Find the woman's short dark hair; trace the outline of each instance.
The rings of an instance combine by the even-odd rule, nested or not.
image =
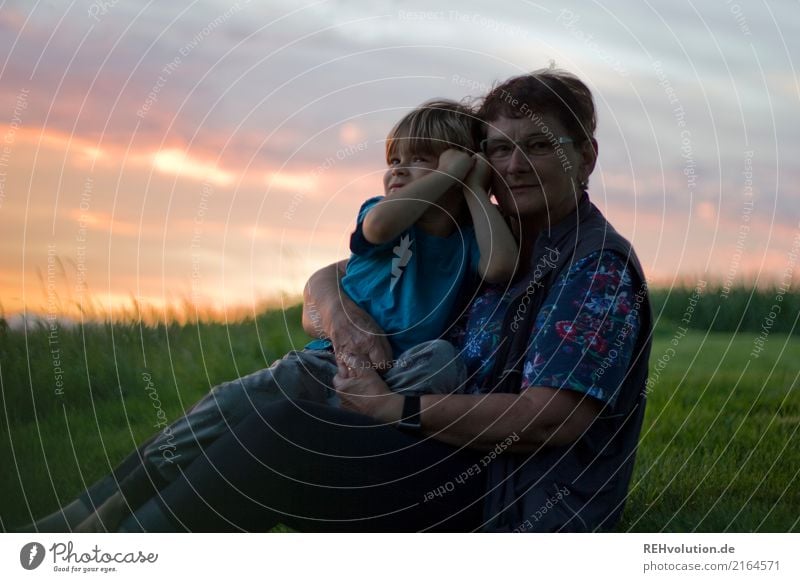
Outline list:
[[[483,133],[487,124],[502,117],[519,118],[548,114],[556,117],[569,133],[571,138],[578,144],[594,137],[596,126],[596,114],[591,91],[582,81],[572,74],[555,68],[538,69],[528,74],[513,77],[494,87],[483,99],[476,114],[483,122]]]

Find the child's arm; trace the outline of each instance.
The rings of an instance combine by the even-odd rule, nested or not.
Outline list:
[[[489,180],[491,169],[487,161],[477,153],[473,167],[465,179],[464,193],[472,219],[480,252],[479,273],[482,279],[490,283],[504,283],[512,278],[516,269],[519,252],[517,243],[507,224],[498,210],[491,202],[485,186]]]
[[[431,207],[431,203],[439,199],[450,187],[464,179],[473,164],[470,155],[463,151],[450,148],[439,156],[437,169],[390,194],[369,210],[363,221],[362,230],[367,241],[373,244],[380,244],[393,240],[417,221]]]

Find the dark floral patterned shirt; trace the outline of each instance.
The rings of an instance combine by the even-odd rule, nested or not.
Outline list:
[[[521,390],[537,386],[572,389],[596,398],[613,406],[620,385],[630,363],[640,325],[639,308],[644,292],[636,293],[641,283],[633,281],[624,256],[614,252],[598,251],[573,264],[553,285],[534,323],[532,343],[523,368]],[[509,288],[499,285],[486,285],[471,305],[463,320],[453,328],[449,338],[462,352],[470,378],[467,392],[478,393],[494,363],[494,354],[500,341],[504,315],[513,298],[522,293],[529,282],[525,276]]]

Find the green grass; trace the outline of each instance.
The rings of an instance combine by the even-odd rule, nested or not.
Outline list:
[[[50,331],[44,323],[26,333],[0,326],[0,387],[2,394],[0,418],[0,511],[0,531],[7,530],[53,510],[105,474],[139,442],[156,430],[159,408],[170,422],[206,393],[210,387],[267,366],[292,349],[300,349],[308,340],[300,326],[300,307],[293,307],[284,311],[268,311],[255,319],[226,325],[218,323],[142,326],[132,322],[57,328],[57,343],[50,344]],[[63,394],[57,394],[52,349],[57,348],[64,383]],[[157,395],[157,406],[151,395]]]
[[[692,290],[654,291],[654,305],[659,317],[651,364],[652,369],[671,346],[676,350],[651,390],[630,496],[620,531],[799,531],[800,409],[797,382],[800,341],[791,336],[798,311],[787,308],[798,294],[787,295],[785,308],[770,333],[765,349],[757,358],[750,355],[762,321],[773,303],[774,289],[753,294],[740,287],[723,301],[711,290],[703,299],[707,302],[693,318],[689,333],[672,345]],[[143,326],[132,321],[57,329],[57,344],[50,343],[46,323],[25,333],[0,325],[0,380],[2,387],[0,426],[0,530],[9,530],[55,509],[112,468],[137,443],[153,432],[158,412],[149,394],[155,391],[164,414],[171,421],[215,384],[261,368],[305,342],[298,307],[227,325],[214,323]],[[62,396],[55,392],[52,347],[57,347],[65,383]],[[732,298],[748,307],[737,315],[727,304]],[[148,393],[146,373],[154,386]]]
[[[755,334],[690,333],[678,343],[675,358],[669,362],[650,394],[630,496],[620,530],[625,531],[783,532],[800,530],[797,509],[800,505],[800,434],[800,396],[798,392],[798,362],[800,358],[800,342],[785,335],[771,334],[771,348],[756,359],[749,356]],[[651,366],[671,344],[668,338],[655,341]]]

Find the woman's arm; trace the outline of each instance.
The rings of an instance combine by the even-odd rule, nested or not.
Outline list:
[[[491,168],[486,160],[480,155],[476,153],[472,169],[465,179],[464,193],[472,219],[480,252],[479,274],[482,279],[490,283],[504,283],[512,279],[517,266],[519,249],[516,241],[498,209],[491,203],[486,187],[490,178]]]
[[[587,430],[599,413],[602,405],[592,398],[568,389],[555,389],[544,387],[531,387],[518,394],[456,395],[422,395],[421,400],[421,424],[423,433],[448,444],[482,450],[488,450],[515,433],[519,438],[510,448],[516,452],[531,452],[543,445],[554,446],[568,444],[575,441]],[[390,424],[397,424],[402,416],[404,397],[390,391],[383,380],[371,370],[367,369],[346,375],[340,374],[334,378],[334,385],[342,400],[343,407],[372,417]]]
[[[339,282],[345,272],[347,261],[343,260],[322,268],[312,274],[304,288],[303,295],[302,326],[305,332],[313,338],[330,339],[329,335],[325,329],[325,324],[330,316],[323,323],[323,316],[317,302],[330,309],[332,305],[331,298],[339,294]]]
[[[389,369],[393,358],[392,350],[384,333],[371,316],[359,307],[341,290],[339,283],[348,261],[340,261],[319,270],[311,276],[304,289],[304,299],[302,319],[303,328],[311,337],[326,338],[330,340],[338,357],[344,359],[349,365],[361,367],[370,366],[380,370]]]
[[[439,440],[450,444],[480,449],[491,449],[509,436],[518,435],[519,439],[511,448],[516,452],[533,452],[543,445],[552,446],[566,445],[575,441],[587,430],[600,412],[601,404],[592,398],[568,389],[554,389],[546,387],[529,387],[520,394],[458,395],[426,395],[421,397],[421,423],[423,432]]]

